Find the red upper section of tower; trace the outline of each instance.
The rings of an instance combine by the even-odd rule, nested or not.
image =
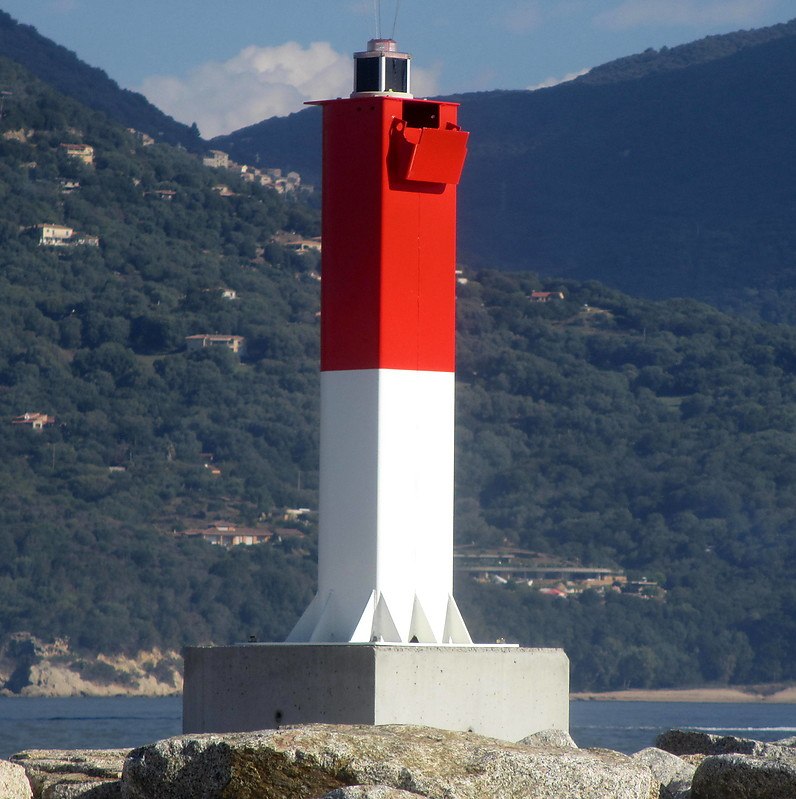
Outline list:
[[[384,96],[364,96],[323,102],[323,164],[322,371],[382,368],[433,371],[453,371],[455,366],[455,281],[456,189],[466,153],[467,135],[456,126],[457,104]]]

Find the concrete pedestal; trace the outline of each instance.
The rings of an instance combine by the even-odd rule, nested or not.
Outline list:
[[[550,728],[569,730],[569,661],[562,649],[528,649],[502,645],[444,646],[409,644],[244,644],[222,647],[199,647],[186,649],[183,703],[183,731],[187,733],[249,731],[303,723],[361,724],[414,724],[477,733],[513,742],[534,732]]]

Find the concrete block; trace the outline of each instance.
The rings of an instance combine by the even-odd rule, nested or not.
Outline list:
[[[414,724],[459,731],[470,731],[512,742],[544,729],[569,730],[569,662],[562,649],[531,649],[501,645],[443,646],[408,644],[329,644],[293,643],[289,644],[245,644],[217,647],[186,648],[183,700],[183,729],[185,733],[252,731],[297,724]]]

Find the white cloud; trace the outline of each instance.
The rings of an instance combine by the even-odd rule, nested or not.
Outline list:
[[[652,25],[674,25],[685,26],[727,24],[742,24],[754,21],[757,16],[773,6],[774,0],[625,0],[621,4],[596,15],[595,22],[602,27],[619,30]]]
[[[591,68],[586,68],[579,71],[568,73],[562,77],[549,77],[537,84],[527,87],[529,91],[545,88],[549,88],[563,83],[568,82],[588,73]]]
[[[305,48],[293,41],[272,47],[248,46],[228,61],[204,63],[183,77],[162,75],[149,76],[137,89],[159,108],[184,123],[196,122],[203,136],[210,137],[231,132],[273,116],[282,116],[302,109],[305,101],[348,96],[352,89],[353,69],[351,56],[337,53],[328,42],[315,42]],[[419,96],[437,93],[437,70],[416,69],[412,71],[414,88]]]
[[[272,116],[285,115],[301,109],[306,100],[338,96],[345,93],[351,81],[350,59],[339,54],[326,42],[315,42],[304,48],[295,41],[273,47],[248,46],[226,62],[208,62],[194,69],[184,77],[156,75],[146,78],[138,90],[165,112],[186,123],[196,121],[203,135],[210,137],[238,129]]]

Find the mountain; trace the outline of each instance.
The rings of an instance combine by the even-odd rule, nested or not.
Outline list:
[[[0,467],[0,637],[18,632],[70,638],[72,647],[84,652],[178,648],[189,641],[283,636],[307,601],[311,587],[311,541],[286,537],[284,543],[227,552],[173,531],[208,528],[214,522],[272,530],[277,542],[285,522],[259,520],[273,508],[312,504],[315,463],[317,356],[317,254],[299,255],[272,240],[284,227],[317,234],[317,213],[270,190],[205,167],[188,153],[164,144],[147,145],[124,128],[51,89],[12,62],[0,58],[0,83],[14,94],[0,122],[0,310],[0,439],[4,454]],[[220,334],[217,346],[192,350],[189,335]],[[242,341],[247,345],[244,359],[224,345]]]
[[[636,79],[649,75],[660,74],[722,59],[741,51],[784,38],[789,38],[796,34],[796,20],[764,28],[739,31],[727,34],[707,36],[697,41],[673,47],[662,47],[659,51],[651,47],[642,53],[621,58],[593,68],[575,80],[579,83],[598,85]]]
[[[793,288],[796,271],[796,108],[791,96],[796,74],[796,21],[766,29],[711,37],[692,44],[626,58],[598,68],[571,83],[532,92],[487,92],[448,97],[461,103],[460,123],[471,132],[469,155],[460,189],[460,258],[464,263],[601,281],[638,295],[652,297],[685,296],[706,300],[724,308],[777,321],[796,321]],[[315,108],[286,118],[269,120],[215,140],[214,145],[246,160],[268,154],[316,181],[320,167],[320,115]]]
[[[100,69],[87,65],[72,52],[42,36],[33,27],[18,23],[7,13],[0,11],[0,54],[23,66],[32,73],[64,94],[100,112],[124,126],[146,133],[160,141],[182,146],[191,151],[202,150],[203,144],[197,130],[176,121],[149,103],[143,95],[121,88]]]
[[[487,94],[463,97],[461,119],[473,131],[470,161],[461,187],[462,257],[476,263],[495,260],[510,268],[530,268],[543,273],[598,279],[636,294],[653,297],[690,296],[735,309],[761,309],[773,298],[775,319],[792,319],[792,283],[796,274],[796,140],[793,136],[796,108],[789,97],[796,74],[796,25],[793,34],[743,49],[726,57],[635,79],[597,85],[574,83],[532,93]]]
[[[37,79],[18,64],[0,58],[0,84],[14,94],[0,121],[0,604],[0,690],[25,690],[11,652],[30,652],[65,637],[84,660],[79,673],[116,681],[115,668],[87,668],[92,653],[173,651],[187,644],[284,637],[313,593],[315,521],[285,521],[285,508],[317,508],[319,255],[286,246],[285,234],[317,235],[319,215],[300,198],[287,198],[226,171],[208,169],[182,149],[146,141]],[[489,586],[458,575],[457,596],[475,638],[567,648],[576,689],[796,679],[796,596],[790,568],[796,556],[792,508],[796,505],[796,328],[734,317],[691,299],[641,300],[594,281],[538,278],[537,274],[465,269],[458,288],[456,539],[460,546],[513,558],[517,553],[558,568],[601,568],[651,590],[652,597],[635,596],[609,584],[552,596],[521,581]],[[270,543],[225,549],[181,532],[231,526],[273,532]],[[549,302],[532,301],[534,291],[552,291]]]

